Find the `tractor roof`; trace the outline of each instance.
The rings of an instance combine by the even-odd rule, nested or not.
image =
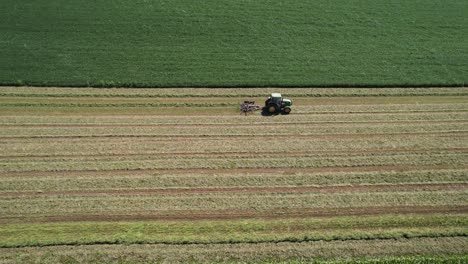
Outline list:
[[[282,97],[280,93],[272,93],[271,96],[273,98],[281,98]]]

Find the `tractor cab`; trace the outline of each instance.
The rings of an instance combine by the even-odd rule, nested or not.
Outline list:
[[[281,104],[283,99],[280,93],[272,93],[270,97],[271,98],[271,102],[272,102],[279,105]]]
[[[272,93],[270,97],[265,101],[265,107],[268,112],[268,113],[272,114],[279,113],[281,112],[285,114],[289,114],[291,112],[292,100],[284,98],[281,97],[283,96],[279,93]]]

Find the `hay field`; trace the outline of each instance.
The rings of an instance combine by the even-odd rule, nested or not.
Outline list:
[[[341,263],[358,262],[407,263],[413,261],[432,263],[461,263],[468,258],[468,88],[398,89],[127,89],[84,89],[3,87],[0,93],[0,262],[144,262],[273,262],[282,261],[298,263],[311,261]],[[238,103],[248,98],[261,103],[271,91],[279,91],[295,102],[292,115],[262,116],[258,113],[245,116],[238,114]]]

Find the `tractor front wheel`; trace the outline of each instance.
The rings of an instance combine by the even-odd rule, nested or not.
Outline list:
[[[289,114],[291,112],[291,108],[287,107],[285,107],[283,111],[285,115],[286,114]]]

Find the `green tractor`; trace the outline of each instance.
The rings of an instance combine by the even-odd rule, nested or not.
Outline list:
[[[291,112],[292,104],[292,100],[284,98],[281,97],[283,96],[279,93],[272,93],[270,97],[265,101],[265,109],[267,113],[272,114],[277,114],[279,113],[288,114]]]

